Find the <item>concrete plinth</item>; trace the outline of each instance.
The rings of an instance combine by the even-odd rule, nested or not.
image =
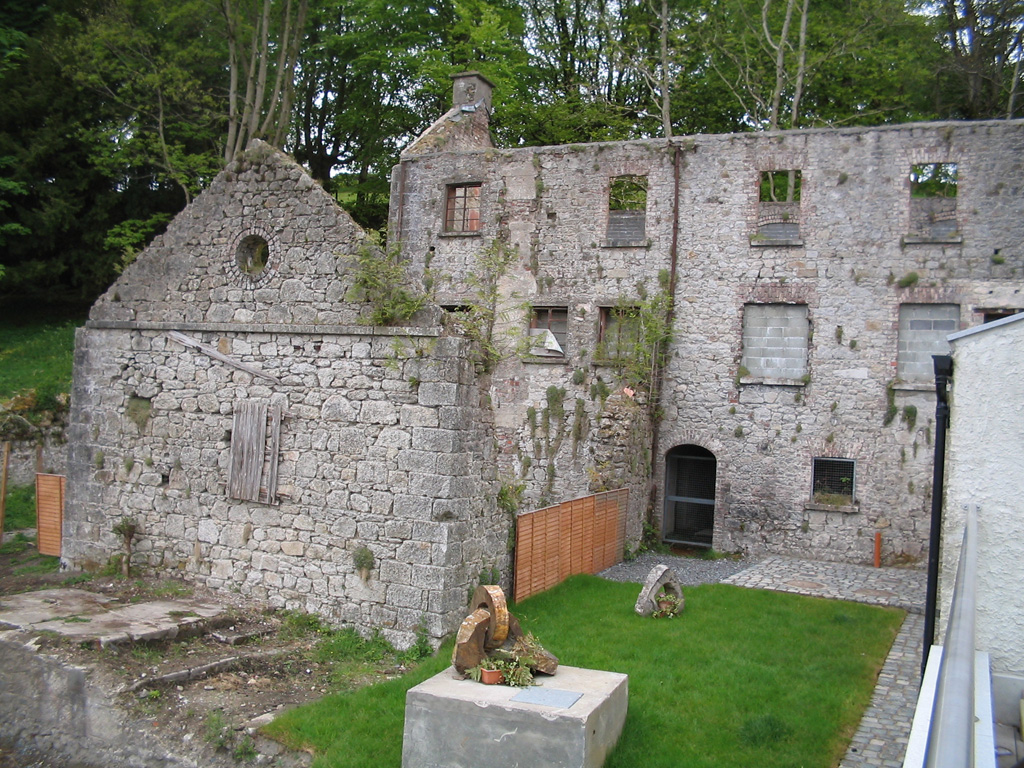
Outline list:
[[[628,675],[561,665],[555,676],[538,678],[539,686],[525,689],[456,679],[451,667],[407,691],[402,768],[480,768],[484,766],[544,766],[548,768],[600,768],[622,731],[628,704]]]

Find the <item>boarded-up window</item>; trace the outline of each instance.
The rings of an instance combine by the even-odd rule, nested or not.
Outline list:
[[[897,371],[900,381],[914,383],[931,383],[934,378],[934,367],[932,356],[950,354],[947,336],[959,330],[960,306],[953,304],[902,304],[899,311],[899,330],[897,360]]]
[[[270,504],[276,504],[278,456],[280,440],[281,409],[279,405],[270,406],[264,401],[242,401],[236,404],[231,439],[231,458],[228,483],[228,496],[233,498]]]
[[[746,371],[744,375],[757,378],[783,380],[790,383],[794,380],[801,380],[807,372],[809,324],[807,305],[771,304],[750,304],[745,307],[743,323],[743,351],[742,364]]]

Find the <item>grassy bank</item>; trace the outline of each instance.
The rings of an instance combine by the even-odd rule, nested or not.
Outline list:
[[[903,618],[902,611],[719,585],[686,589],[686,609],[678,618],[657,620],[637,617],[632,609],[639,587],[582,576],[513,607],[516,615],[565,664],[629,673],[629,714],[620,743],[606,765],[610,768],[703,768],[796,766],[828,768],[837,764],[869,701],[877,674]],[[352,693],[333,695],[282,716],[268,727],[272,735],[293,747],[311,749],[317,756],[314,767],[400,766],[405,692],[413,685],[448,666],[450,646],[407,676]]]

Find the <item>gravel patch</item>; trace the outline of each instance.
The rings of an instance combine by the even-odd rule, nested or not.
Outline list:
[[[648,552],[631,561],[617,564],[596,575],[611,580],[643,584],[652,568],[659,564],[665,564],[675,572],[682,586],[696,586],[702,584],[717,583],[757,563],[757,558],[747,557],[737,559],[725,558],[714,560],[707,560],[696,557]]]

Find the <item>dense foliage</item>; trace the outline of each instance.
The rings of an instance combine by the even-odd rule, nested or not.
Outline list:
[[[363,225],[384,226],[389,172],[402,148],[446,108],[452,72],[478,69],[496,84],[493,130],[500,145],[519,146],[823,125],[870,124],[941,118],[1006,118],[1024,115],[1020,91],[1024,0],[933,0],[910,7],[900,0],[445,0],[434,3],[397,3],[387,0],[118,0],[7,0],[0,8],[0,294],[49,301],[94,298],[251,137],[261,137],[293,154]]]

